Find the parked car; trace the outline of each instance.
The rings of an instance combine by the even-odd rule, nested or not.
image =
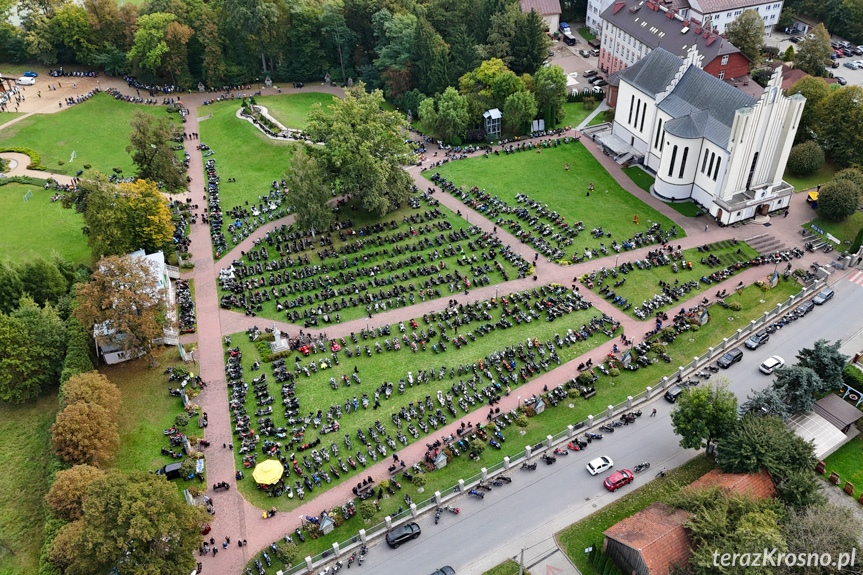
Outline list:
[[[762,330],[753,335],[745,341],[745,346],[749,349],[754,350],[756,349],[769,340],[770,336],[768,332]]]
[[[831,67],[833,68],[837,68],[841,65],[836,61],[834,59],[831,63]]]
[[[789,40],[790,42],[796,44],[798,43],[803,39],[799,36],[793,36],[789,38]]]
[[[835,78],[837,81],[839,85],[843,86],[847,85],[847,81],[844,77],[836,76]]]
[[[600,87],[608,85],[608,83],[605,79],[601,79],[597,81],[593,84],[597,87]]]
[[[432,575],[455,575],[455,573],[454,569],[450,566],[443,566],[431,574]]]
[[[815,296],[812,301],[816,305],[821,305],[825,303],[833,297],[834,291],[830,288],[826,288]]]
[[[679,397],[686,389],[681,386],[675,385],[666,392],[664,396],[666,400],[672,403],[676,403]]]
[[[843,63],[843,65],[847,68],[854,70],[858,69],[857,68],[857,64],[853,62],[849,61]]]
[[[814,309],[815,305],[812,301],[806,301],[799,306],[798,309],[804,316]]]
[[[592,70],[590,70],[585,71],[582,75],[582,77],[586,79],[594,77],[598,75],[598,71],[590,69]]]
[[[772,374],[776,370],[781,368],[785,366],[785,361],[782,357],[778,356],[771,356],[762,363],[759,367],[760,371],[768,375]]]
[[[627,469],[623,469],[614,473],[605,479],[603,483],[608,490],[613,492],[622,487],[632,482],[634,478],[633,472]]]
[[[421,533],[421,529],[417,523],[411,522],[399,526],[390,531],[386,536],[386,541],[388,545],[394,549],[399,547],[399,545],[409,540],[418,538]]]
[[[613,462],[610,457],[605,456],[601,456],[589,462],[586,466],[588,472],[593,476],[597,475],[613,467]]]
[[[181,477],[180,469],[181,467],[181,463],[172,463],[164,466],[156,471],[155,474],[161,476],[165,476],[169,480],[177,479]]]
[[[593,48],[595,49],[591,49],[590,52],[591,56],[596,57],[598,57],[600,53],[600,51],[601,50]]]
[[[35,84],[35,78],[31,77],[23,76],[24,77],[20,77],[17,81],[17,84],[23,86],[31,86]]]
[[[590,51],[586,49],[581,49],[583,50],[579,50],[579,53],[582,57],[587,58],[591,56],[591,55]]]
[[[23,76],[28,77],[34,77],[32,78],[38,77],[38,73],[31,71],[25,71],[23,75]]]
[[[743,352],[739,348],[735,348],[722,355],[719,359],[717,363],[718,366],[724,369],[728,368],[733,364],[740,361],[743,357]]]

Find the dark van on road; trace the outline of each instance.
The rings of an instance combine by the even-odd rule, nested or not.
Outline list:
[[[721,356],[717,362],[717,365],[722,368],[725,369],[729,367],[733,364],[740,361],[743,356],[743,352],[738,348],[734,348]]]

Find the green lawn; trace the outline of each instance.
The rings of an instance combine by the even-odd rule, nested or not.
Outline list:
[[[837,488],[842,489],[849,480],[854,486],[854,498],[858,499],[863,491],[863,436],[858,435],[825,459],[826,471],[823,477],[826,481],[833,472],[838,472],[841,482]]]
[[[167,387],[178,387],[178,382],[169,382],[168,375],[164,374],[164,367],[182,365],[177,347],[159,347],[153,352],[159,367],[150,367],[148,359],[139,359],[110,366],[103,366],[98,370],[119,387],[122,397],[120,428],[120,448],[110,467],[126,472],[137,470],[153,471],[176,460],[159,454],[162,447],[171,449],[169,442],[163,434],[163,430],[173,426],[175,416],[183,410],[180,398],[168,395]],[[195,418],[184,431],[190,436],[203,437],[203,429],[198,428]],[[175,480],[179,492],[198,483]]]
[[[299,94],[265,96],[255,98],[257,104],[266,107],[271,115],[287,128],[305,129],[308,114],[313,104],[321,103],[323,109],[327,111],[327,106],[331,104],[335,95],[315,92],[304,92]]]
[[[466,190],[475,186],[506,201],[513,206],[518,205],[515,199],[516,193],[525,193],[560,213],[572,225],[582,220],[586,229],[565,249],[567,257],[573,254],[581,255],[585,247],[598,248],[600,240],[594,240],[589,231],[600,226],[612,235],[601,240],[610,245],[612,238],[620,242],[639,232],[643,232],[655,222],[661,223],[663,229],[669,229],[674,225],[672,221],[623,189],[580,142],[576,142],[554,148],[543,149],[541,155],[533,150],[507,155],[485,157],[481,156],[449,163],[439,168],[425,172],[427,179],[437,172]],[[594,192],[587,197],[588,185],[594,184]],[[525,226],[525,222],[512,216],[512,220]],[[636,215],[641,219],[638,225],[633,220]],[[564,169],[567,163],[571,166],[570,172]],[[678,229],[679,237],[683,237],[683,231]]]
[[[4,111],[0,113],[0,125],[4,124],[20,116],[22,116],[25,114],[22,112],[14,112]]]
[[[210,146],[216,153],[207,159],[214,159],[217,171],[221,179],[220,190],[221,208],[227,211],[249,199],[265,194],[271,187],[272,181],[280,179],[290,166],[290,157],[296,144],[284,141],[271,140],[246,120],[239,119],[235,115],[240,106],[240,100],[222,102],[198,108],[200,141]],[[227,183],[228,178],[236,178],[236,183]],[[206,119],[211,112],[214,117]]]
[[[820,184],[824,184],[831,180],[835,174],[840,168],[831,162],[826,161],[822,168],[809,176],[801,177],[795,176],[786,170],[783,179],[793,186],[795,192],[800,192],[809,190],[816,187]]]
[[[650,193],[650,189],[654,182],[655,178],[638,166],[631,166],[622,170],[635,184],[646,192]]]
[[[567,126],[574,127],[579,125],[585,118],[591,114],[598,104],[596,104],[589,109],[585,109],[583,102],[573,102],[569,103],[563,104],[563,108],[566,113],[565,118],[555,126],[555,128]]]
[[[5,223],[0,230],[0,254],[14,262],[20,262],[39,256],[49,259],[55,251],[67,260],[76,264],[89,262],[90,252],[81,230],[83,223],[81,214],[63,208],[61,202],[50,202],[52,193],[39,186],[10,183],[0,187],[0,213],[4,214]],[[27,191],[32,191],[32,198],[24,203],[23,198]]]
[[[676,494],[682,489],[715,467],[713,461],[703,456],[698,456],[677,469],[670,470],[663,479],[655,479],[651,469],[640,479],[648,483],[629,493],[607,506],[556,534],[560,546],[583,575],[602,575],[587,561],[588,556],[585,550],[591,547],[601,548],[604,539],[603,532],[620,521],[642,510],[655,502],[660,501],[673,505]]]
[[[130,123],[134,110],[140,109],[159,117],[166,117],[179,124],[179,116],[166,114],[163,107],[137,105],[118,101],[106,94],[98,94],[90,100],[54,114],[35,114],[5,129],[0,132],[0,147],[17,146],[32,148],[42,155],[42,163],[49,171],[73,176],[86,163],[92,164],[92,169],[111,174],[114,167],[121,167],[124,175],[134,175],[135,169],[130,155],[125,148],[129,143]],[[76,154],[76,159],[69,163],[73,150]],[[59,166],[60,159],[65,163]]]
[[[43,535],[44,497],[49,487],[49,476],[46,472],[51,463],[50,446],[50,428],[59,409],[56,391],[27,404],[18,406],[0,404],[0,434],[4,438],[0,448],[0,458],[5,468],[0,476],[0,573],[7,575],[36,575]]]
[[[859,210],[841,222],[835,222],[818,218],[802,226],[811,232],[811,224],[816,226],[840,239],[844,243],[840,251],[845,251],[849,247],[845,242],[851,243],[854,239],[861,228],[863,228],[863,213]],[[816,211],[812,211],[812,215],[816,215]]]
[[[483,466],[488,467],[523,450],[525,445],[532,445],[544,440],[547,435],[561,432],[569,424],[583,420],[587,415],[601,413],[606,405],[622,403],[627,396],[639,394],[648,385],[656,385],[662,376],[672,376],[680,362],[660,362],[633,372],[625,372],[615,379],[603,376],[596,382],[597,396],[587,400],[580,398],[564,400],[556,407],[550,407],[542,414],[529,420],[529,426],[523,430],[510,425],[502,432],[508,440],[501,450],[486,448],[478,462],[473,462],[463,456],[455,459],[446,467],[428,475],[424,494],[419,494],[399,476],[404,489],[380,502],[382,509],[370,524],[377,524],[387,514],[396,511],[404,494],[409,493],[415,502],[426,499],[433,492],[451,487],[459,480],[473,476]],[[733,335],[739,327],[744,326],[801,288],[797,283],[783,282],[771,291],[763,292],[753,286],[727,298],[729,302],[738,301],[743,305],[739,313],[716,306],[711,308],[711,321],[696,332],[680,337],[667,347],[669,355],[689,361],[723,338]],[[393,381],[404,375],[405,367],[386,364],[390,354],[385,353],[355,362],[346,358],[333,372],[300,379],[301,413],[322,408],[352,395],[353,391],[342,387],[334,393],[325,381],[333,374],[352,370],[354,364],[358,365],[363,382],[362,390],[371,394],[374,388],[365,387],[369,373],[373,374],[372,386],[379,381]],[[359,412],[362,419],[355,418],[357,414],[343,415],[341,431],[323,437],[323,446],[335,440],[341,457],[346,457],[343,435],[350,432],[354,453],[360,447],[354,431],[361,426],[367,427],[378,417],[390,433],[396,430],[388,417],[392,410],[433,390],[444,389],[451,383],[447,376],[443,382],[431,382],[430,387],[407,388],[404,396],[394,395],[389,402],[382,400],[383,407],[377,411]],[[521,325],[490,337],[480,338],[461,350],[448,349],[445,364],[454,364],[465,359],[472,361],[494,349],[525,339],[525,333],[541,339],[561,328],[582,323],[579,315],[573,314],[561,322]],[[357,515],[329,535],[316,540],[308,539],[300,548],[300,556],[313,555],[331,547],[332,542],[345,540],[366,526]],[[300,503],[296,500],[267,498],[247,480],[239,484],[240,491],[256,506],[268,508],[274,504],[281,510],[291,510]],[[247,373],[258,352],[244,333],[233,335],[232,346],[240,345]],[[573,348],[564,348],[560,358],[565,361],[605,341],[605,336],[599,335]],[[428,366],[413,359],[432,357],[427,353],[408,357],[407,367],[415,372]],[[434,366],[439,364],[442,357],[430,360]],[[291,485],[297,478],[292,472],[289,478]],[[362,476],[361,465],[353,474]],[[263,371],[269,373],[270,367],[264,363]],[[426,441],[422,433],[417,441]],[[628,334],[638,339],[641,334]]]
[[[589,29],[590,28],[584,27],[578,29],[578,33],[588,42],[592,40],[596,39],[596,36],[591,33]]]
[[[485,572],[484,575],[519,575],[519,564],[515,561],[511,559],[507,559],[507,560],[488,571]],[[522,571],[524,575],[530,575],[530,572],[526,568]]]
[[[606,121],[604,117],[604,112],[596,115],[588,124],[588,126],[592,126],[600,124],[605,122]]]

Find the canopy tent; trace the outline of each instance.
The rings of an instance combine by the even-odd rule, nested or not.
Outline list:
[[[262,462],[257,465],[253,472],[253,477],[258,484],[270,485],[276,483],[282,476],[284,472],[284,469],[282,465],[278,460],[271,459]]]

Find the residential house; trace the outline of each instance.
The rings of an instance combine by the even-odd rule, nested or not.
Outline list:
[[[549,31],[553,33],[557,31],[560,21],[561,9],[559,0],[520,0],[519,4],[523,12],[535,11],[542,17],[546,24]]]

